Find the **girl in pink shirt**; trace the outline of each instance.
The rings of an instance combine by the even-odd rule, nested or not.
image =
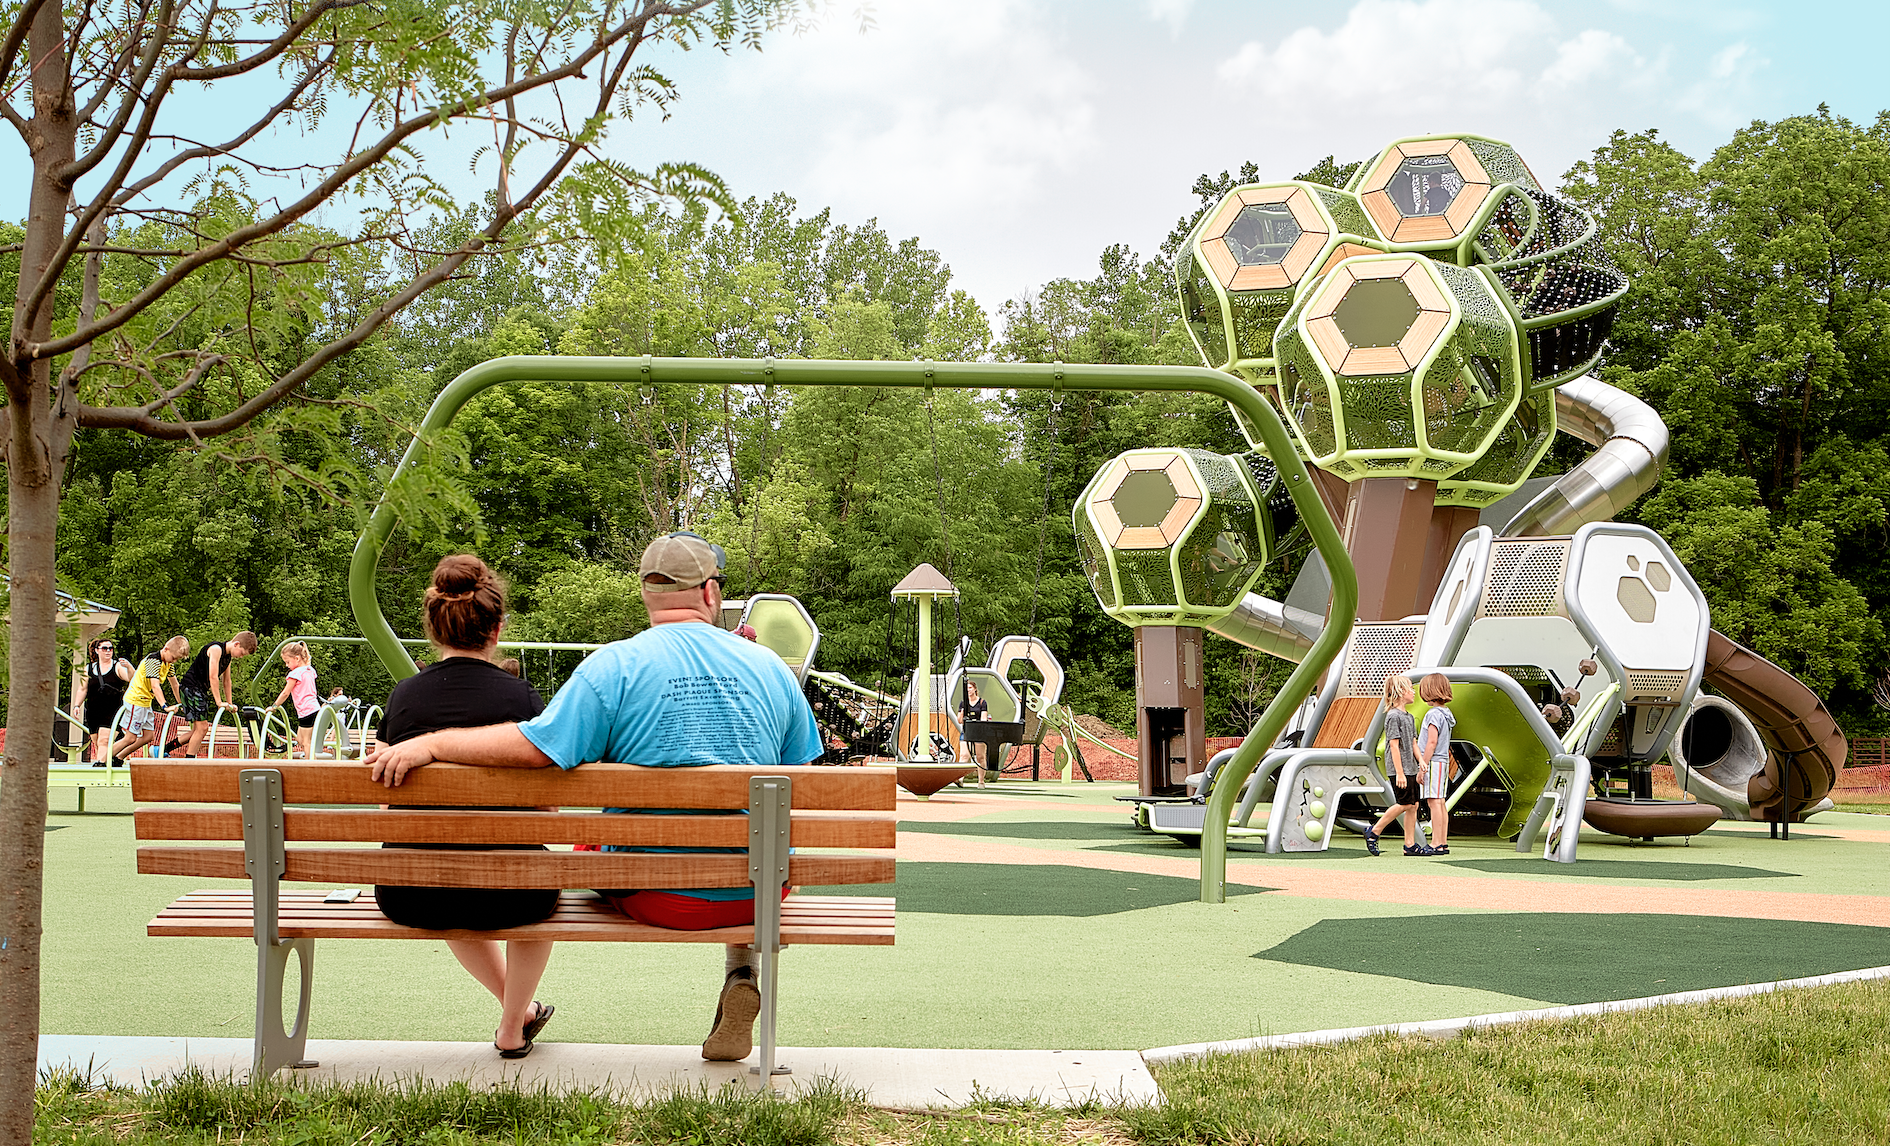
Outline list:
[[[296,754],[308,759],[313,725],[320,704],[315,685],[317,674],[311,665],[309,651],[305,643],[297,641],[284,646],[281,653],[282,659],[289,669],[287,682],[275,702],[276,707],[292,698],[298,718],[296,737]]]

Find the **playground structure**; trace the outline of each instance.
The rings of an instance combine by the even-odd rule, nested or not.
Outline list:
[[[1458,729],[1476,760],[1450,798],[1457,815],[1571,861],[1592,782],[1616,823],[1643,837],[1680,829],[1649,796],[1651,768],[1676,738],[1694,752],[1683,778],[1734,816],[1767,819],[1777,832],[1818,809],[1844,754],[1843,739],[1820,701],[1786,672],[1711,632],[1705,604],[1673,553],[1653,534],[1606,524],[1656,481],[1667,451],[1667,431],[1651,407],[1589,376],[1628,282],[1608,260],[1591,217],[1545,191],[1509,146],[1476,136],[1401,140],[1361,167],[1345,189],[1302,183],[1237,188],[1195,226],[1176,272],[1185,319],[1208,367],[545,357],[500,358],[473,367],[443,389],[421,424],[421,436],[445,428],[474,394],[511,380],[1049,390],[1055,407],[1062,390],[1189,391],[1225,399],[1252,449],[1233,458],[1177,448],[1136,450],[1107,464],[1079,498],[1073,522],[1083,565],[1103,610],[1137,629],[1139,763],[1145,800],[1197,803],[1203,900],[1223,899],[1227,836],[1238,803],[1271,789],[1273,834],[1281,849],[1325,848],[1346,807],[1389,795],[1376,767],[1375,697],[1389,672],[1442,670],[1476,695]],[[1199,715],[1203,642],[1210,631],[1295,663],[1243,742],[1206,783]],[[356,547],[349,588],[360,629],[396,679],[413,670],[372,595],[374,570],[395,518],[383,501]],[[1311,542],[1296,606],[1251,592],[1265,564],[1301,539]],[[1559,428],[1596,448],[1575,470],[1525,488]],[[911,713],[918,752],[936,754],[931,714],[956,702],[936,689],[927,666]],[[1704,680],[1752,721],[1752,737],[1712,734],[1733,724],[1725,709],[1697,696]],[[1288,784],[1267,756],[1299,748],[1342,755],[1301,761]],[[1299,830],[1285,830],[1295,791],[1306,794]],[[851,689],[863,715],[886,699]],[[1340,768],[1327,785],[1306,769]]]
[[[1085,735],[1060,701],[1065,677],[1062,665],[1041,638],[1012,634],[994,642],[986,665],[967,665],[972,642],[961,634],[954,644],[953,658],[943,673],[932,673],[932,604],[958,592],[936,568],[924,563],[893,589],[892,598],[913,601],[918,630],[918,663],[901,698],[814,666],[822,635],[812,615],[798,599],[786,594],[756,594],[747,599],[724,601],[721,625],[732,630],[748,624],[758,642],[780,656],[801,682],[830,747],[824,762],[843,763],[886,756],[895,762],[901,785],[923,798],[978,771],[980,784],[998,773],[1004,747],[1031,748],[1033,780],[1038,775],[1038,754],[1047,732],[1057,731],[1065,737],[1054,763],[1067,782],[1077,766],[1088,772],[1075,739]],[[989,707],[987,720],[969,723],[960,717],[968,683],[976,686]],[[983,769],[971,753],[973,744],[988,745]],[[1115,750],[1092,736],[1087,738],[1109,751]],[[919,728],[929,731],[922,744]]]
[[[1358,828],[1390,795],[1377,764],[1386,676],[1438,671],[1460,683],[1457,734],[1479,760],[1451,792],[1452,828],[1544,842],[1545,857],[1572,862],[1579,821],[1628,836],[1691,835],[1722,815],[1771,822],[1775,835],[1822,807],[1847,749],[1823,702],[1786,671],[1711,630],[1706,601],[1666,544],[1648,529],[1608,523],[1657,481],[1669,445],[1666,427],[1647,404],[1591,376],[1628,283],[1604,252],[1592,217],[1544,190],[1508,144],[1471,135],[1399,140],[1359,167],[1345,189],[1300,182],[1235,187],[1195,225],[1176,270],[1183,313],[1205,364],[1247,381],[1282,417],[1357,570],[1356,626],[1319,688],[1281,693],[1297,710],[1284,738],[1208,769],[1198,734],[1198,648],[1207,631],[1294,662],[1349,617],[1336,577],[1329,614],[1314,583],[1298,608],[1248,591],[1306,510],[1276,494],[1287,458],[1240,407],[1234,413],[1253,450],[1227,459],[1197,450],[1134,450],[1104,466],[1074,511],[1079,553],[1103,611],[1136,629],[1142,823],[1187,841],[1246,833],[1258,802],[1271,799],[1267,850],[1323,850],[1336,823]],[[1559,428],[1596,448],[1573,471],[1524,489]],[[1651,766],[1667,755],[1697,804],[1652,801]]]

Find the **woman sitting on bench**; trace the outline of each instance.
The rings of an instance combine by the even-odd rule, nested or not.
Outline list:
[[[478,727],[498,721],[525,721],[541,712],[544,704],[531,686],[492,663],[505,611],[504,589],[496,574],[477,556],[462,554],[441,559],[424,598],[423,617],[426,634],[439,653],[435,661],[393,688],[377,737],[390,745],[443,728]],[[448,940],[449,948],[465,969],[500,1001],[503,1012],[493,1043],[503,1059],[524,1058],[555,1009],[532,998],[551,955],[551,941]],[[422,929],[491,931],[543,921],[557,909],[558,889],[490,889],[383,886],[375,888],[381,912],[396,923]],[[545,850],[541,845],[519,845],[534,850]]]

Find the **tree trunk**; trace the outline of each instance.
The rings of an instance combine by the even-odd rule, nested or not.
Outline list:
[[[73,162],[77,119],[67,75],[62,6],[48,3],[39,8],[29,39],[33,111],[31,143],[33,170],[13,325],[0,372],[8,403],[5,443],[9,510],[10,631],[7,739],[0,779],[0,1146],[31,1146],[39,1030],[44,849],[49,751],[57,693],[57,611],[55,549],[61,483],[78,411],[76,385],[66,377],[54,388],[51,361],[29,359],[27,346],[51,335],[55,291],[27,315],[22,306],[53,260],[64,235],[70,187],[55,176]]]
[[[24,1146],[31,1142],[40,1015],[40,960],[48,765],[57,683],[45,669],[57,659],[54,547],[62,463],[37,476],[26,472],[38,467],[17,465],[22,446],[44,446],[49,411],[43,401],[12,409],[8,473],[10,573],[10,689],[3,777],[0,781],[0,1144]]]

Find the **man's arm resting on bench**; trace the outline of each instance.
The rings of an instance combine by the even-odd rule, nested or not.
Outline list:
[[[438,760],[481,766],[536,768],[553,766],[554,761],[523,735],[517,722],[476,728],[439,730],[392,745],[378,743],[363,761],[372,767],[371,778],[390,787],[399,786],[406,774],[417,768]]]

